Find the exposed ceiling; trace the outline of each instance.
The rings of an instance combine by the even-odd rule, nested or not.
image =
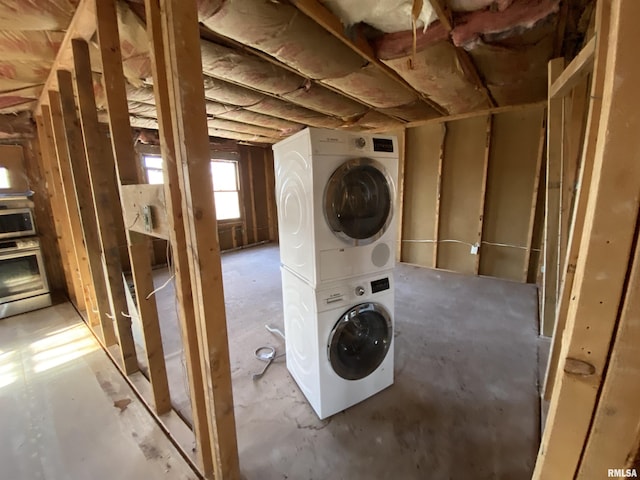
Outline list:
[[[320,3],[314,0],[198,0],[205,93],[210,135],[250,142],[273,143],[306,126],[367,130],[391,130],[407,122],[500,106],[533,102],[546,99],[547,60],[558,54],[565,37],[576,43],[589,24],[591,0],[582,0],[564,8],[560,0],[447,0],[447,9],[432,8],[441,0],[324,0]],[[16,113],[34,109],[79,0],[0,0],[0,113]],[[145,29],[143,4],[140,0],[118,3],[118,15],[132,127],[157,129],[149,47]],[[92,53],[98,107],[105,105],[100,82],[100,65],[95,44]],[[326,19],[337,20],[338,31],[328,32]],[[323,27],[311,16],[323,19]]]

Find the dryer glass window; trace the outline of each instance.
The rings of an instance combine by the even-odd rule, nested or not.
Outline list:
[[[344,164],[335,171],[328,182],[325,192],[325,216],[332,230],[339,236],[350,241],[354,240],[361,245],[373,242],[383,234],[388,226],[391,219],[393,202],[392,189],[388,179],[381,169],[377,167],[373,160],[365,159],[355,159]]]
[[[343,315],[334,328],[329,339],[328,352],[331,365],[334,370],[340,377],[350,380],[358,380],[366,377],[376,370],[384,360],[392,339],[392,326],[390,316],[382,306],[374,303],[364,303],[353,308]]]

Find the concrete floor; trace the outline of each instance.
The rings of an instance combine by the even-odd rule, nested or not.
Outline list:
[[[0,478],[8,480],[85,480],[194,479],[198,478],[155,422],[95,340],[78,314],[68,302],[49,308],[0,320]]]
[[[400,265],[396,269],[395,356],[395,385],[373,397],[325,421],[319,421],[285,368],[284,357],[274,363],[260,381],[254,382],[250,376],[264,365],[252,355],[257,346],[270,345],[282,353],[285,342],[265,330],[264,324],[283,327],[278,247],[268,245],[222,255],[237,430],[241,469],[247,480],[293,479],[297,480],[424,479],[488,479],[523,480],[531,477],[539,440],[538,351],[537,292],[535,286]],[[190,416],[172,284],[156,294],[162,318],[162,329],[174,404],[186,417]],[[167,271],[156,271],[156,284],[161,285],[168,277]]]

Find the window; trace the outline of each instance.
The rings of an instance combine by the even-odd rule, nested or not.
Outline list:
[[[9,170],[5,167],[0,167],[0,189],[7,189],[11,187],[9,175]]]
[[[211,165],[211,172],[212,176],[217,220],[227,220],[240,218],[239,188],[237,162],[230,160],[212,160]]]
[[[216,209],[216,214],[217,220],[231,220],[240,218],[240,203],[238,173],[237,161],[233,160],[224,160],[216,159],[211,161],[211,171]],[[143,164],[147,179],[148,184],[163,184],[164,182],[162,157],[150,155],[145,155],[143,158]]]
[[[162,167],[162,158],[158,156],[149,156],[145,155],[143,158],[145,174],[146,174],[148,184],[164,184],[164,179]]]

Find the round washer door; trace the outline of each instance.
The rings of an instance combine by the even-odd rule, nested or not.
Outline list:
[[[364,157],[347,161],[334,171],[326,186],[324,194],[324,211],[327,222],[334,233],[345,241],[359,245],[365,245],[373,242],[383,235],[391,221],[393,213],[393,186],[380,163]]]
[[[393,330],[390,315],[382,305],[371,302],[356,305],[345,313],[338,321],[331,332],[328,342],[328,357],[333,370],[341,377],[348,380],[358,380],[366,377],[376,370],[383,361],[389,349],[392,340]]]

